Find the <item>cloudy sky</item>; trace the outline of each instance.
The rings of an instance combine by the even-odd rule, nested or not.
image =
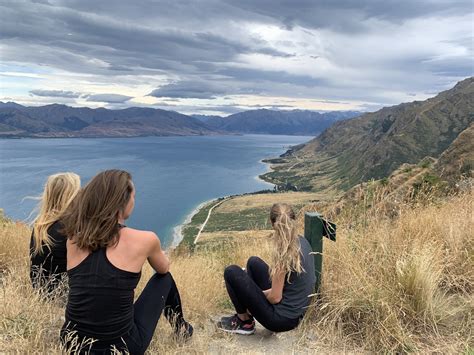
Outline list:
[[[415,100],[423,100],[473,74],[473,1],[437,0],[357,0],[220,0],[182,1],[134,0],[130,1],[94,0],[0,0],[0,100],[32,105],[59,103],[77,106],[120,108],[131,106],[148,106],[173,110],[185,113],[224,114],[255,108],[330,110],[374,110],[381,107]]]

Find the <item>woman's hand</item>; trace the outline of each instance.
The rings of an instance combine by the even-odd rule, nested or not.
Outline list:
[[[275,275],[272,279],[272,288],[265,290],[262,291],[266,297],[268,301],[272,304],[276,304],[280,302],[281,302],[283,293],[284,282],[285,278],[285,274],[284,273],[280,273]]]

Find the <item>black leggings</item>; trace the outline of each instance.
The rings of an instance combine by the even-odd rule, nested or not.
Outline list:
[[[276,314],[275,306],[268,301],[262,290],[266,290],[271,288],[271,283],[268,265],[260,258],[254,256],[249,258],[245,272],[242,268],[236,265],[229,266],[225,269],[224,276],[226,287],[230,298],[238,314],[243,314],[248,311],[266,328],[272,331],[277,332],[287,331],[296,328],[301,318],[292,319]]]
[[[148,347],[152,339],[159,319],[162,311],[176,332],[184,323],[183,313],[180,296],[174,280],[170,273],[162,274],[155,273],[150,279],[137,300],[134,304],[134,323],[132,329],[124,336],[118,339],[110,341],[100,341],[93,343],[92,348],[86,347],[79,353],[100,354],[110,354],[112,346],[122,352],[126,350],[131,354],[143,354]]]

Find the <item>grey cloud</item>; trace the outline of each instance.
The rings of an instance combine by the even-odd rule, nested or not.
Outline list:
[[[309,28],[329,28],[349,32],[355,29],[364,29],[363,20],[374,18],[399,23],[414,18],[439,14],[463,14],[472,11],[472,2],[468,0],[426,0],[408,1],[388,0],[384,1],[370,0],[296,0],[292,1],[282,0],[241,0],[237,1],[229,0],[202,0],[197,3],[164,0],[158,1],[136,0],[132,2],[119,2],[111,0],[104,0],[99,2],[92,0],[74,0],[70,1],[55,1],[54,3],[71,9],[128,19],[141,19],[143,23],[151,23],[158,17],[165,27],[172,25],[199,27],[203,25],[203,20],[225,24],[230,21],[244,19],[251,22],[279,24],[290,29],[297,25]]]
[[[197,79],[193,81],[181,81],[165,85],[152,91],[149,95],[150,96],[161,98],[161,97],[170,98],[183,98],[206,99],[211,99],[228,94],[255,94],[259,93],[257,89],[249,87],[248,88],[242,87],[238,87],[235,82],[223,80],[211,80],[205,81]]]
[[[466,73],[470,73],[470,75],[474,75],[474,63],[472,58],[461,57],[457,56],[447,56],[449,57],[433,58],[424,61],[423,64],[425,66],[431,71],[441,76],[448,76],[457,77],[466,75]]]
[[[368,29],[363,20],[378,19],[398,23],[414,18],[442,13],[457,14],[464,14],[472,10],[472,2],[468,0],[447,1],[431,0],[406,1],[390,0],[383,1],[371,0],[362,0],[358,1],[348,0],[330,0],[326,1],[302,0],[293,1],[277,0],[262,0],[258,1],[248,0],[233,1],[224,0],[229,4],[253,14],[258,14],[273,19],[290,30],[297,25],[308,28],[327,28],[343,32],[363,31]]]
[[[286,57],[292,55],[269,47],[266,42],[256,37],[243,41],[236,37],[210,32],[199,27],[186,29],[167,29],[141,25],[141,17],[127,18],[126,24],[118,18],[111,18],[109,14],[102,16],[95,14],[77,12],[72,8],[47,6],[36,4],[29,6],[23,3],[11,2],[11,6],[1,9],[2,25],[1,38],[15,43],[19,40],[38,46],[61,49],[77,56],[87,56],[102,60],[106,65],[96,70],[117,72],[129,67],[164,70],[191,71],[203,63],[219,63],[232,60],[237,55],[243,53],[261,53],[269,55]],[[61,66],[69,63],[62,63],[60,56],[57,60],[49,57],[49,62]],[[29,50],[33,62],[39,53]],[[15,21],[15,17],[22,17],[22,22]],[[83,70],[81,64],[77,62],[78,70]],[[115,8],[115,3],[108,8]],[[89,67],[94,65],[89,62]],[[9,57],[7,52],[5,58]]]
[[[165,85],[159,88],[152,91],[149,95],[154,97],[183,98],[211,99],[216,97],[216,96],[225,94],[225,90],[209,83],[201,82],[178,82]]]
[[[414,51],[410,48],[389,58],[383,56],[383,46],[390,45],[391,31],[405,28],[406,21],[434,17],[443,19],[462,14],[472,14],[472,1],[423,0],[417,1],[334,0],[330,1],[297,0],[293,1],[273,0],[252,1],[206,0],[195,2],[137,0],[128,2],[84,0],[53,0],[36,2],[5,0],[0,5],[0,37],[2,41],[2,62],[9,63],[35,64],[90,76],[92,81],[99,77],[104,84],[127,80],[137,85],[142,80],[154,87],[165,77],[169,83],[152,91],[150,95],[154,97],[204,99],[244,94],[323,99],[335,101],[356,100],[384,104],[397,103],[401,99],[394,94],[413,92],[425,93],[433,87],[444,89],[460,78],[472,75],[472,33],[459,33],[459,37],[445,41],[466,49],[466,55],[457,57],[432,57],[430,51]],[[314,37],[314,42],[321,41],[327,52],[310,50],[302,55],[313,60],[316,68],[324,59],[340,71],[322,73],[317,77],[306,73],[294,74],[268,64],[265,70],[252,68],[250,64],[238,62],[241,55],[258,54],[290,61],[294,59],[295,48],[301,48],[298,38],[267,42],[261,33],[247,31],[249,25],[275,25],[291,30],[297,28]],[[363,42],[366,35],[376,35],[387,40],[374,43],[373,47],[361,45],[362,51],[357,46],[359,40]],[[86,100],[125,104],[130,97],[95,100],[92,95]],[[321,32],[324,36],[319,38],[315,35]],[[302,43],[310,48],[312,43]]]
[[[124,95],[116,94],[95,94],[93,95],[88,95],[87,97],[87,101],[97,102],[116,103],[123,103],[133,98],[134,97]]]
[[[35,96],[48,97],[54,97],[73,98],[78,98],[82,95],[79,93],[70,91],[58,90],[47,90],[38,89],[34,90],[31,90],[30,93],[31,94]]]
[[[266,81],[276,83],[282,83],[305,86],[306,87],[310,87],[327,84],[327,80],[324,78],[314,78],[309,76],[292,74],[279,70],[273,70],[270,68],[267,70],[261,70],[246,68],[237,68],[227,67],[229,68],[224,68],[217,71],[218,74],[237,80],[252,82],[252,83]]]

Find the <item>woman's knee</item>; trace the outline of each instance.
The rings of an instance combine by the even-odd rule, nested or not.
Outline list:
[[[263,260],[260,258],[256,256],[252,256],[248,259],[246,267],[247,269],[251,269],[257,265],[263,263]]]
[[[168,272],[164,274],[156,273],[150,278],[150,282],[158,283],[161,284],[165,283],[166,284],[173,284],[174,282],[174,280],[170,272]]]
[[[244,273],[243,272],[242,268],[236,265],[229,265],[231,266],[227,266],[224,271],[224,278],[227,282],[228,281],[232,280],[239,276],[240,273]]]

